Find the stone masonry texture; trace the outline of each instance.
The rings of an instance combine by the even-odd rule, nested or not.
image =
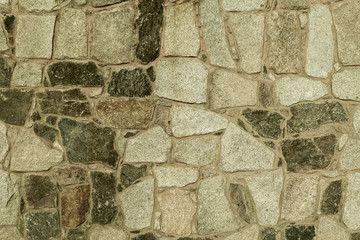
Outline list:
[[[360,240],[360,0],[0,0],[0,240]]]

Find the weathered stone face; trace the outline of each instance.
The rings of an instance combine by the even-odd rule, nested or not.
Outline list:
[[[86,239],[85,232],[83,230],[77,229],[70,229],[68,232],[67,236],[67,240],[84,240]]]
[[[121,173],[120,178],[121,182],[125,187],[129,187],[132,184],[137,180],[142,177],[146,176],[147,171],[147,167],[146,165],[142,165],[139,167],[137,167],[133,165],[127,164],[125,164],[121,166]]]
[[[10,175],[7,171],[0,170],[0,197],[1,195],[0,202],[0,226],[12,225],[16,225],[18,221],[19,207],[20,203],[19,188],[19,178],[12,173]],[[0,236],[2,237],[1,233],[0,229]]]
[[[81,63],[64,61],[65,62],[59,62],[51,64],[48,68],[47,72],[50,81],[53,86],[61,85],[66,86],[81,86],[88,87],[97,86],[101,86],[104,84],[104,80],[102,74],[100,70],[94,62]]]
[[[13,71],[14,66],[14,62],[8,58],[2,57],[0,59],[0,87],[9,87],[10,85],[11,76]]]
[[[72,185],[84,183],[87,183],[89,180],[88,172],[84,169],[80,167],[74,166],[70,166],[72,167],[58,167],[54,168],[54,172],[53,176],[54,180],[55,181],[60,185]]]
[[[285,229],[285,235],[287,240],[299,240],[297,239],[306,240],[311,240],[315,239],[315,227],[313,226],[292,225],[291,225]]]
[[[181,166],[161,165],[162,166],[157,166],[153,168],[153,171],[159,187],[183,187],[189,184],[196,182],[198,178],[198,169],[191,167],[186,166],[186,167]]]
[[[281,6],[286,9],[296,10],[307,9],[309,7],[308,0],[281,0]]]
[[[339,212],[341,198],[342,196],[342,180],[337,180],[332,182],[331,182],[324,191],[322,196],[321,205],[321,211],[322,213],[331,215],[336,214]]]
[[[114,141],[115,133],[109,128],[102,128],[97,126],[93,123],[83,123],[64,118],[59,121],[58,125],[62,136],[62,139],[66,152],[68,162],[83,163],[89,163],[100,162],[109,165],[113,167],[116,166],[118,159],[118,154],[114,148]],[[103,143],[100,146],[99,143]]]
[[[59,236],[60,235],[59,216],[57,212],[58,211],[50,211],[46,212],[30,212],[25,215],[25,219],[26,233],[27,239],[41,240],[46,239],[55,238]]]
[[[25,178],[25,189],[27,205],[30,208],[49,208],[56,207],[57,196],[57,192],[56,185],[51,181],[49,176],[34,175],[30,175]]]
[[[122,2],[125,0],[90,0],[90,5],[94,7],[98,7],[110,5]]]
[[[277,236],[276,231],[274,228],[267,227],[267,228],[262,229],[261,234],[261,240],[277,240]]]
[[[157,240],[157,239],[153,233],[147,233],[140,235],[133,238],[131,239],[134,240]]]
[[[250,224],[255,222],[256,218],[256,209],[249,191],[245,186],[244,184],[238,184],[232,183],[229,185],[229,189],[231,200],[231,201],[236,207],[238,213],[243,220]]]
[[[34,130],[35,134],[51,142],[54,142],[56,137],[58,133],[58,129],[57,131],[56,129],[43,124],[36,123],[34,126]]]

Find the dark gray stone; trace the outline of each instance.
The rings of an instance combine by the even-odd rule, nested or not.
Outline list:
[[[315,237],[315,227],[313,226],[305,226],[295,225],[291,225],[286,228],[285,231],[286,240],[313,240]]]
[[[56,137],[58,134],[58,130],[56,129],[43,124],[37,123],[35,123],[34,127],[34,131],[36,135],[45,139],[51,142],[54,142]]]
[[[277,240],[276,237],[277,233],[276,235],[276,230],[274,228],[268,227],[263,229],[262,228],[261,235],[261,240]]]
[[[337,180],[332,182],[331,182],[327,188],[325,190],[322,196],[321,207],[321,212],[325,214],[333,215],[338,213],[340,205],[342,193],[341,185],[342,187],[342,180]]]
[[[85,231],[80,229],[70,229],[68,232],[67,236],[67,240],[86,240]]]
[[[59,225],[59,216],[57,211],[51,211],[47,212],[30,212],[25,215],[26,235],[28,240],[49,240],[47,239],[58,237],[61,233]]]
[[[14,67],[14,62],[10,59],[6,57],[0,57],[0,87],[10,87],[10,83],[12,74]]]
[[[128,164],[125,164],[121,166],[121,173],[120,178],[121,182],[126,188],[128,187],[138,179],[142,177],[146,176],[147,170],[147,166],[145,165],[138,167]]]
[[[57,196],[57,192],[56,185],[50,180],[49,176],[34,175],[30,175],[25,178],[25,184],[24,182],[26,200],[29,208],[47,208],[56,207]]]
[[[15,24],[15,21],[16,19],[14,15],[6,15],[4,18],[4,24],[6,31],[10,34],[12,34]]]

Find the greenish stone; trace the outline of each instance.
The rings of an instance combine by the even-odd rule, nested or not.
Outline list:
[[[276,237],[277,233],[276,235],[276,230],[274,228],[268,227],[263,229],[262,228],[261,235],[261,240],[277,240]]]
[[[47,212],[30,212],[25,215],[26,235],[28,240],[49,240],[47,239],[58,237],[61,233],[59,225],[59,216],[57,211],[51,211]]]
[[[114,174],[110,173],[95,171],[96,172],[91,172],[92,190],[91,194],[92,198],[92,203],[91,218],[93,223],[98,223],[102,225],[108,224],[112,222],[112,220],[116,217],[117,213],[116,198],[115,200],[116,194],[116,180]]]
[[[128,187],[138,179],[142,177],[146,176],[147,166],[145,165],[138,167],[128,164],[124,164],[121,168],[121,173],[120,178],[121,182],[126,188]]]
[[[163,5],[164,0],[139,0],[138,2],[139,16],[137,20],[137,24],[139,28],[139,42],[136,49],[136,56],[141,62],[148,63],[155,60],[159,56],[161,44],[161,33],[163,22]]]
[[[115,167],[118,160],[118,154],[114,148],[114,142],[115,132],[108,128],[102,128],[97,126],[93,123],[85,123],[79,122],[69,119],[63,118],[57,123],[60,130],[63,144],[65,148],[68,161],[72,163],[91,163],[100,162]]]
[[[43,124],[36,123],[34,126],[34,131],[36,135],[45,139],[51,142],[54,142],[56,137],[58,133],[58,130],[56,129]]]
[[[20,126],[25,124],[25,121],[32,103],[33,93],[32,91],[21,90],[15,89],[9,90],[0,90],[0,119],[6,123]]]
[[[84,240],[86,239],[85,232],[84,230],[78,229],[70,229],[68,232],[67,236],[67,240]]]
[[[340,203],[342,194],[341,185],[342,187],[342,180],[338,180],[331,182],[327,188],[325,190],[322,196],[321,207],[321,211],[322,213],[331,215],[336,214],[339,212]]]
[[[123,69],[118,72],[113,72],[108,88],[108,93],[112,96],[118,97],[122,96],[129,97],[143,97],[151,95],[152,89],[147,77],[144,72],[141,68],[136,68],[131,70],[129,69]]]
[[[231,183],[230,186],[229,190],[232,203],[236,206],[237,211],[242,219],[248,223],[254,223],[256,214],[255,207],[252,201],[252,198],[250,193],[246,188],[244,185],[240,184]]]
[[[287,240],[311,240],[315,239],[315,227],[313,226],[302,226],[299,225],[295,226],[288,226],[285,230],[285,235]]]
[[[352,233],[351,236],[351,240],[360,240],[360,233]]]
[[[154,69],[154,67],[152,66],[148,68],[147,67],[146,73],[147,71],[147,74],[152,82],[154,82],[156,79],[156,75]]]
[[[283,155],[287,164],[287,170],[295,172],[310,170],[323,169],[329,166],[331,162],[334,152],[335,147],[337,142],[336,136],[332,134],[320,137],[316,137],[313,139],[302,139],[286,140],[281,142],[281,147]]]
[[[141,235],[140,235],[133,238],[131,239],[134,240],[157,240],[158,238],[157,239],[153,233],[146,233]]]
[[[54,63],[49,66],[47,71],[50,81],[53,86],[59,85],[82,86],[88,87],[97,86],[102,86],[104,83],[104,79],[100,70],[94,62],[80,63],[64,61],[65,62],[60,62]]]
[[[55,184],[51,181],[49,176],[34,175],[30,175],[25,178],[25,184],[24,182],[26,200],[29,208],[47,208],[56,207],[57,195],[57,189]]]
[[[299,133],[304,131],[315,130],[320,126],[327,123],[339,123],[348,121],[348,118],[342,105],[338,102],[327,102],[323,103],[311,103],[299,104],[292,107],[290,109],[292,115],[291,119],[287,123],[287,128],[289,133]]]
[[[46,114],[56,114],[68,116],[78,117],[91,116],[90,105],[85,95],[81,91],[80,89],[70,89],[72,90],[58,91],[49,91],[41,92],[37,93],[38,100],[40,107],[41,111]]]
[[[12,74],[14,67],[14,62],[8,58],[4,57],[0,57],[0,87],[10,87],[10,83]]]
[[[53,125],[55,125],[57,121],[57,116],[48,116],[46,119],[46,123]]]
[[[281,134],[281,123],[282,123],[284,119],[281,115],[277,113],[264,110],[255,110],[247,109],[243,111],[243,115],[246,119],[258,133],[260,136],[270,138],[277,139]]]
[[[32,121],[35,121],[33,122],[40,120],[41,120],[41,116],[38,111],[36,111],[32,113],[31,117]]]
[[[4,18],[4,24],[6,31],[10,34],[12,34],[14,28],[15,22],[15,16],[13,15],[6,15]]]

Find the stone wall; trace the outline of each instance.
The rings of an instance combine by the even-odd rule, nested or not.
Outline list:
[[[43,240],[52,239],[83,240],[217,240],[360,240],[360,0],[0,0],[0,240]]]

